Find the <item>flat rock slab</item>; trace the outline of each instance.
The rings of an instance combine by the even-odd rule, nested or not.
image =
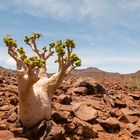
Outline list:
[[[0,140],[8,140],[12,138],[14,138],[14,134],[10,131],[6,130],[2,130],[1,132],[0,130]]]
[[[127,124],[127,130],[130,131],[133,136],[139,136],[140,138],[140,128],[138,126],[131,123]]]
[[[120,126],[119,121],[115,118],[111,117],[105,120],[106,121],[101,121],[99,122],[102,127],[103,127],[106,132],[111,133],[115,133],[120,131]]]
[[[76,103],[72,109],[73,112],[76,117],[84,121],[89,121],[97,118],[97,110],[95,109],[91,106],[86,104],[78,103],[77,104]]]

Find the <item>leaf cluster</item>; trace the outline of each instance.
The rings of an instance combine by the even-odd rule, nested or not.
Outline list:
[[[74,47],[75,49],[75,44],[73,40],[71,39],[66,39],[66,40],[63,44],[62,40],[58,40],[57,43],[53,43],[53,47],[55,48],[55,51],[58,57],[58,59],[54,62],[58,62],[58,63],[62,62],[62,64],[73,65],[75,65],[77,67],[81,66],[81,60],[77,55],[77,54],[72,53],[73,49]]]
[[[30,40],[33,40],[38,39],[42,37],[42,34],[40,33],[34,33],[36,32],[33,33],[29,36],[25,36],[24,41],[25,43],[26,41],[26,45]]]
[[[46,46],[42,47],[42,51],[44,52],[39,52],[41,51],[37,49],[36,40],[42,37],[42,34],[40,33],[35,33],[35,32],[28,36],[25,36],[24,41],[27,45],[28,44],[37,55],[38,56],[34,56],[28,57],[25,52],[23,47],[17,48],[17,44],[16,40],[12,39],[8,34],[4,39],[4,43],[5,43],[7,47],[11,48],[11,51],[14,51],[14,54],[17,54],[20,58],[25,64],[28,67],[33,67],[31,68],[37,67],[39,68],[45,66],[46,61],[49,56],[53,55],[54,51],[55,52],[58,58],[57,59],[55,62],[62,66],[64,65],[68,67],[72,65],[73,66],[77,67],[81,66],[81,59],[77,56],[78,55],[73,53],[73,49],[75,48],[75,44],[73,40],[71,39],[66,39],[65,43],[64,41],[63,43],[62,40],[57,40],[57,41],[55,44],[54,42],[50,43],[48,49]],[[46,55],[46,51],[48,55],[47,57]],[[53,48],[53,52],[52,50]]]
[[[10,35],[7,35],[6,38],[5,36],[3,40],[7,47],[12,47],[17,48],[17,41],[10,37]]]

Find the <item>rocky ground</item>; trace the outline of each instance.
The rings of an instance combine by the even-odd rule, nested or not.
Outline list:
[[[106,76],[102,73],[99,77],[93,78],[94,76],[81,75],[76,77],[77,72],[72,74],[75,76],[69,76],[63,83],[59,88],[53,97],[52,102],[52,107],[53,111],[52,116],[50,121],[43,121],[38,124],[31,129],[23,128],[18,119],[18,94],[16,78],[15,72],[3,69],[0,69],[0,140],[93,140],[91,139],[100,140],[106,139],[111,140],[127,140],[140,139],[140,91],[139,86],[135,87],[131,84],[129,79],[122,75],[117,76],[113,78],[113,75]]]

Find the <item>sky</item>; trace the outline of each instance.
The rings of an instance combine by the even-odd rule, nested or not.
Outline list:
[[[45,45],[47,45],[51,42],[60,39],[64,40],[68,38],[72,38],[76,45],[75,51],[79,56],[82,60],[82,65],[80,69],[91,67],[96,67],[103,70],[113,72],[126,73],[130,73],[135,72],[140,69],[140,0],[0,0],[0,66],[15,69],[15,62],[11,59],[3,42],[3,37],[7,34],[11,34],[12,37],[17,40],[19,46],[23,46],[29,55],[33,55],[30,49],[24,42],[23,39],[25,35],[29,35],[33,32],[38,32],[43,34],[44,38],[38,41],[38,44],[40,48]],[[55,57],[52,57],[47,63],[49,72],[55,72],[57,68],[56,64],[54,64]]]

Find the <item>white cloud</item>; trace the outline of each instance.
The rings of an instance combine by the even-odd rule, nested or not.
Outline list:
[[[133,23],[130,23],[130,17],[127,15],[130,12],[135,18],[135,15],[140,15],[140,0],[119,0],[115,1],[109,0],[69,0],[71,1],[65,0],[19,0],[15,0],[10,4],[7,2],[5,5],[10,7],[15,6],[16,8],[13,12],[20,13],[25,13],[29,15],[46,18],[52,18],[61,21],[75,20],[79,21],[87,19],[90,23],[94,24],[94,28],[100,21],[100,25],[102,22],[102,27],[106,22],[109,24],[113,23],[115,24],[117,23],[123,26],[126,26],[131,27]],[[128,13],[127,14],[123,14],[126,13]],[[4,0],[7,1],[9,0]]]
[[[65,0],[27,0],[15,0],[12,5],[15,4],[17,8],[17,12],[23,12],[30,15],[42,17],[50,17],[55,19],[64,21],[65,20],[75,19],[76,20],[87,18],[93,19],[97,17],[100,17],[109,15],[108,11],[110,11],[107,9],[113,8],[109,5],[111,4],[105,0],[100,1],[98,0],[76,0],[78,1],[73,0],[69,1]]]
[[[18,10],[19,12],[23,12],[34,16],[45,17],[50,17],[50,16],[54,18],[54,19],[58,19],[59,21],[59,19],[64,20],[70,19],[75,16],[75,11],[76,13],[75,9],[76,10],[73,4],[75,4],[64,0],[59,1],[57,0],[27,0],[21,1],[23,0],[16,0],[16,4],[20,7]]]

